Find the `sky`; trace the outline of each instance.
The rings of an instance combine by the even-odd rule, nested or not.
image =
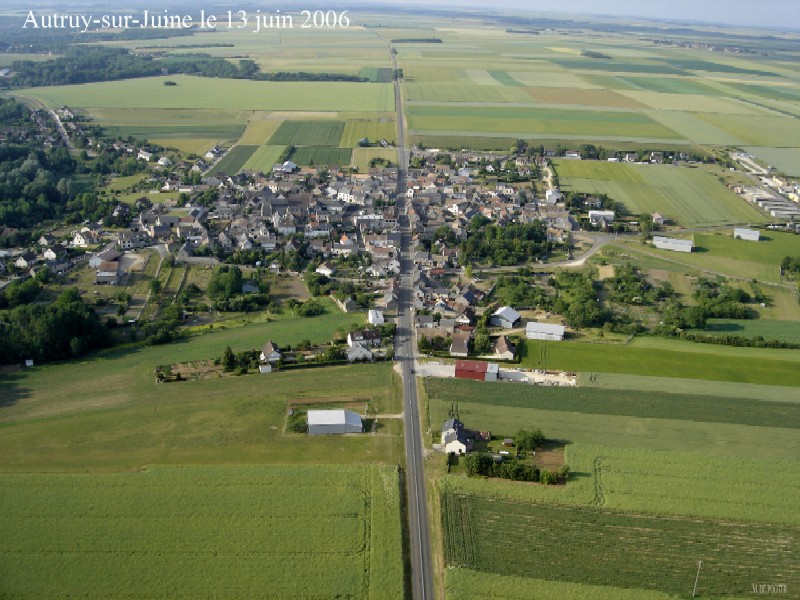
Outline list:
[[[733,25],[800,29],[800,2],[795,0],[635,0],[505,0],[495,3],[484,0],[431,0],[425,3],[418,0],[373,0],[374,3],[399,6],[416,4],[460,6],[471,9],[488,8],[494,9],[523,10],[527,12],[563,12],[678,20],[686,20]],[[338,0],[344,3],[348,0]]]

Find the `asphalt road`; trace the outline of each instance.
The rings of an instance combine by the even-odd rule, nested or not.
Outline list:
[[[409,158],[405,143],[404,119],[399,81],[395,80],[394,87],[398,129],[397,142],[400,160],[397,189],[397,207],[401,215],[399,221],[404,231],[401,247],[401,282],[398,300],[398,322],[395,355],[401,366],[404,398],[404,423],[406,458],[406,474],[408,506],[408,521],[410,537],[410,553],[412,594],[413,600],[434,600],[432,559],[429,532],[422,434],[416,385],[416,376],[413,372],[416,349],[413,342],[411,305],[412,285],[411,235],[408,229],[408,221],[404,214],[405,206],[406,178]],[[392,55],[393,68],[397,69],[396,57]]]

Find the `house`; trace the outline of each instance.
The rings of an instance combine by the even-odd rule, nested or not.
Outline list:
[[[686,240],[673,238],[669,238],[661,236],[653,236],[653,243],[656,248],[687,253],[691,253],[693,248],[693,240]]]
[[[44,258],[50,261],[54,261],[65,257],[67,252],[63,245],[57,243],[46,249],[43,253]]]
[[[759,241],[760,237],[760,231],[746,228],[734,228],[734,239],[740,239],[750,241]]]
[[[615,212],[606,210],[590,210],[588,214],[590,223],[594,225],[603,226],[613,222],[615,218]]]
[[[664,216],[659,213],[656,212],[651,215],[652,223],[658,226],[663,226],[666,224],[667,220]]]
[[[336,270],[335,266],[330,265],[326,262],[322,262],[315,270],[315,272],[329,278],[334,274]]]
[[[159,165],[166,168],[167,167],[171,166],[172,164],[171,160],[167,157],[166,156],[162,156],[157,161]]]
[[[26,269],[30,268],[34,264],[35,264],[37,259],[36,255],[31,252],[26,252],[19,255],[14,262],[15,266],[21,269]]]
[[[282,355],[277,344],[272,341],[268,341],[262,348],[259,358],[261,362],[266,363],[274,364],[281,360]]]
[[[505,335],[501,335],[494,344],[494,352],[497,359],[513,361],[515,357],[516,348]]]
[[[452,342],[449,350],[450,356],[466,358],[469,352],[468,345],[471,335],[471,333],[458,333],[452,335]]]
[[[464,455],[472,449],[473,444],[473,440],[468,436],[463,424],[457,419],[452,418],[443,424],[441,436],[441,443],[445,452],[460,455]]]
[[[416,326],[418,329],[427,328],[434,328],[436,324],[435,323],[431,315],[417,315],[416,320]]]
[[[382,312],[378,310],[372,309],[368,311],[368,322],[373,325],[377,326],[381,326],[385,324],[384,316]]]
[[[343,300],[339,299],[332,295],[333,300],[339,307],[342,311],[346,313],[352,312],[358,310],[358,306],[353,298],[347,298]]]
[[[471,379],[479,381],[496,381],[498,376],[499,368],[497,364],[483,361],[457,360],[455,367],[455,377],[463,379]]]
[[[352,345],[358,343],[368,346],[376,347],[381,345],[381,336],[380,331],[371,329],[365,329],[363,330],[358,330],[348,333],[347,341],[349,345]]]
[[[526,326],[526,338],[531,339],[551,341],[560,341],[564,339],[565,331],[565,327],[561,325],[535,322],[528,322]]]
[[[520,313],[508,306],[503,306],[495,311],[490,318],[489,323],[494,326],[498,326],[507,329],[512,329],[519,321],[521,317]]]
[[[362,343],[358,342],[349,343],[346,353],[348,361],[352,363],[359,361],[371,361],[373,358],[373,353]]]
[[[41,246],[45,247],[49,246],[54,243],[55,243],[56,239],[53,235],[49,233],[45,233],[39,238],[37,243]]]
[[[90,268],[98,268],[103,262],[107,262],[118,261],[120,254],[116,250],[112,249],[108,249],[91,256],[88,263]]]
[[[153,156],[152,153],[144,150],[139,150],[139,151],[137,155],[137,159],[144,160],[145,162],[149,162],[151,161]]]
[[[120,277],[119,262],[115,261],[104,261],[97,267],[95,281],[96,284],[117,285],[120,283]]]
[[[332,410],[309,410],[307,413],[308,431],[309,435],[341,434],[350,433],[363,433],[363,424],[360,416],[352,411],[341,409],[334,409]]]

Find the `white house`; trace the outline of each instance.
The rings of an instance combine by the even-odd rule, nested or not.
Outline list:
[[[734,239],[740,239],[750,241],[756,241],[756,242],[760,240],[760,231],[746,228],[734,228]]]
[[[528,322],[526,326],[526,338],[551,341],[559,341],[563,340],[565,333],[565,327],[561,325],[535,322]]]
[[[467,437],[463,424],[457,419],[452,418],[443,424],[441,438],[441,444],[445,452],[460,455],[466,454],[472,447],[472,440]]]
[[[377,310],[372,309],[368,311],[368,322],[373,325],[377,326],[381,326],[385,324],[384,316],[382,312]]]
[[[263,347],[259,357],[261,362],[273,364],[278,362],[282,357],[282,355],[277,344],[269,340]]]
[[[502,327],[506,329],[510,329],[514,327],[516,323],[520,320],[521,316],[517,311],[512,308],[507,306],[503,306],[495,311],[490,318],[490,325]]]
[[[171,161],[168,157],[164,156],[163,156],[158,159],[158,164],[163,167],[168,167],[172,165]]]
[[[153,154],[149,152],[144,150],[139,150],[138,154],[137,155],[137,159],[143,160],[147,162],[151,162]]]
[[[656,248],[687,253],[691,253],[693,248],[693,241],[674,238],[669,238],[661,236],[653,236],[653,243]]]
[[[354,342],[349,345],[346,351],[347,358],[349,362],[364,361],[372,360],[374,354],[360,342]]]
[[[335,267],[323,261],[315,270],[315,272],[330,278],[336,271]]]
[[[611,223],[615,220],[615,212],[606,210],[590,210],[588,214],[590,222],[595,225],[599,225]]]

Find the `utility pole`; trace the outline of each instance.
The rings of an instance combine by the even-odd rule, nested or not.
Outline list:
[[[693,590],[692,597],[694,598],[696,595],[696,591],[699,578],[700,570],[702,566],[703,562],[701,559],[699,562],[698,560],[698,566],[696,578]]]

